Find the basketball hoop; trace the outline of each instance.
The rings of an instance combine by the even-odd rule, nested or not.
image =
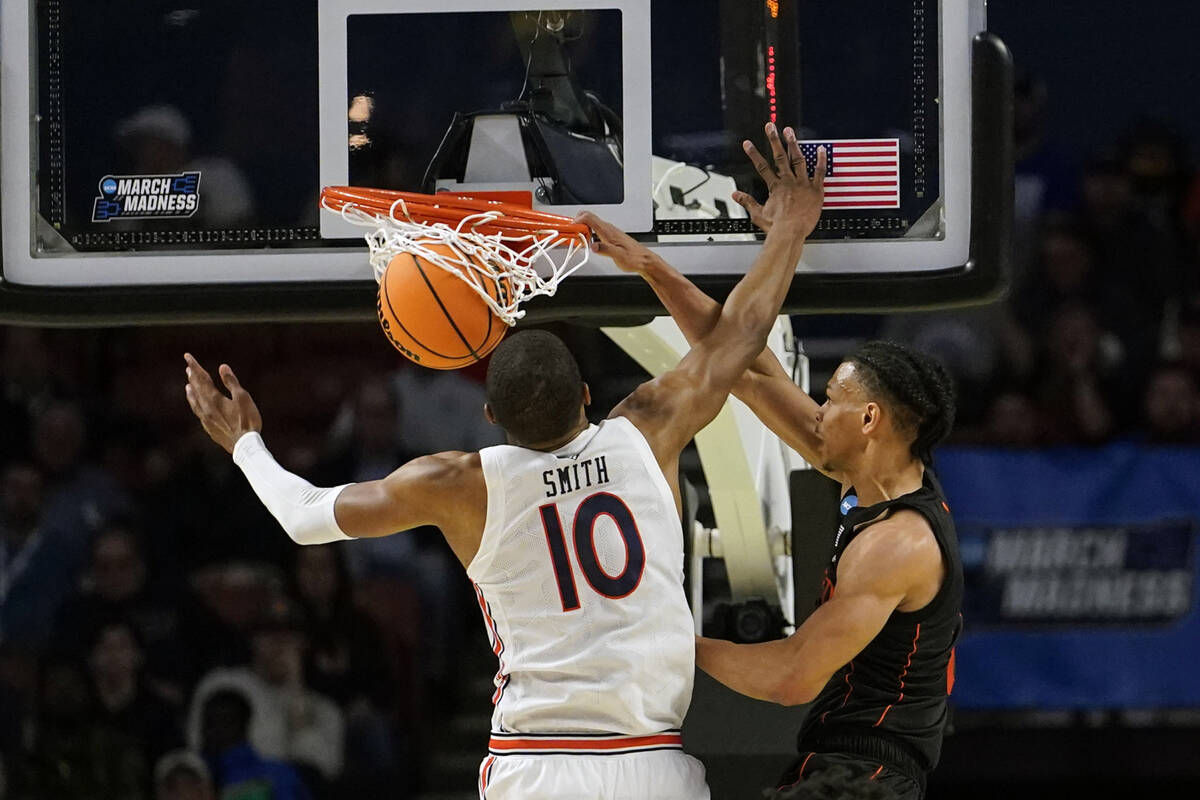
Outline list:
[[[374,230],[364,235],[370,249],[370,262],[377,282],[394,256],[407,252],[461,278],[510,327],[525,315],[521,304],[538,295],[553,296],[559,284],[586,262],[590,251],[591,229],[567,217],[537,211],[519,205],[446,193],[434,195],[345,186],[329,186],[322,189],[320,205],[351,223]],[[539,275],[538,266],[548,269],[548,276]]]

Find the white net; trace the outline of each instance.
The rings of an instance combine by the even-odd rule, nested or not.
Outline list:
[[[364,236],[370,248],[370,263],[377,281],[381,280],[387,266],[397,254],[408,253],[459,277],[487,304],[499,319],[512,326],[526,314],[521,305],[535,296],[553,296],[562,281],[586,263],[590,252],[589,242],[585,234],[567,234],[552,228],[530,231],[496,230],[497,225],[503,225],[504,215],[498,211],[483,211],[466,216],[454,224],[416,220],[411,216],[404,200],[398,198],[385,215],[348,202],[339,209],[325,205],[353,224],[374,229]]]

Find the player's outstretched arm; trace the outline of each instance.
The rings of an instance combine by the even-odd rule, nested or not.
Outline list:
[[[787,639],[748,645],[697,637],[697,666],[727,687],[748,696],[785,705],[796,705],[811,702],[837,671],[852,660],[873,640],[895,610],[915,610],[931,600],[942,580],[944,569],[941,553],[927,522],[915,512],[903,511],[864,530],[848,547],[839,564],[837,591]]]
[[[727,301],[724,309],[664,260],[614,226],[587,212],[580,218],[592,228],[599,240],[595,250],[610,257],[622,269],[645,277],[695,349],[703,341],[703,359],[712,359],[722,337],[715,334],[732,309],[738,309],[739,293],[753,290],[761,301],[766,294],[754,282],[755,271],[773,258],[780,230],[791,236],[799,229],[807,237],[820,217],[824,175],[824,151],[818,152],[818,164],[810,181],[792,129],[785,128],[786,150],[772,126],[766,126],[776,165],[772,168],[749,141],[744,144],[746,152],[773,195],[761,206],[745,198],[756,222],[769,232],[760,257]],[[792,382],[774,355],[760,346],[751,371],[737,374],[731,389],[771,428],[810,461],[814,461],[817,442],[813,424],[818,405]],[[797,214],[797,207],[780,202],[794,186],[807,191],[809,203]],[[782,288],[785,292],[800,252],[794,253]],[[773,308],[772,324],[782,302],[782,294]],[[710,410],[705,403],[693,405],[698,412]],[[718,371],[709,377],[724,381],[725,375]],[[740,360],[728,349],[730,364]],[[723,391],[712,415],[725,400]],[[743,343],[755,342],[757,337],[744,337]],[[678,368],[689,369],[688,358]],[[769,233],[778,223],[782,228]]]
[[[660,256],[616,227],[588,212],[580,216],[598,237],[597,252],[609,256],[624,270],[637,273],[647,281],[692,346],[709,333],[720,317],[722,306],[706,294]],[[820,468],[818,456],[819,440],[815,432],[815,419],[819,406],[809,395],[797,386],[772,351],[764,348],[749,368],[733,385],[732,393],[748,405],[764,424],[810,463]]]
[[[185,354],[188,403],[210,437],[232,455],[260,499],[294,541],[300,544],[320,544],[355,538],[382,536],[427,524],[440,525],[459,557],[471,543],[459,531],[481,530],[486,496],[477,454],[443,453],[414,459],[383,479],[328,488],[318,487],[279,466],[260,436],[262,420],[254,401],[227,364],[217,370],[229,396],[218,390],[210,375],[190,354]],[[475,513],[481,520],[465,519]]]

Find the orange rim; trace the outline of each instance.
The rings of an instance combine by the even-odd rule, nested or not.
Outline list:
[[[559,233],[561,239],[571,239],[581,236],[591,239],[591,228],[568,217],[534,210],[520,205],[447,193],[434,195],[350,186],[327,186],[321,192],[321,206],[340,212],[348,205],[388,218],[398,201],[404,201],[404,213],[415,222],[456,224],[471,215],[489,212],[498,212],[503,216],[472,226],[474,230],[486,233],[521,236],[552,230]]]

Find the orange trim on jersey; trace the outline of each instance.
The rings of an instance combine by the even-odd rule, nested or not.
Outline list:
[[[949,660],[947,668],[946,679],[946,692],[948,696],[952,693],[955,682],[955,649],[951,648]]]
[[[486,601],[481,589],[478,585],[473,583],[478,603],[490,633],[492,634],[493,644],[493,651],[495,655],[500,656],[503,650],[503,644],[499,637],[498,632]]]
[[[815,753],[810,751],[802,763],[800,767],[795,780],[789,784],[776,787],[779,789],[787,789],[796,786],[801,780],[805,769],[809,760]]]
[[[481,800],[484,798],[490,778],[490,773],[496,759],[495,755],[489,755],[481,765],[479,783],[479,789]]]
[[[884,768],[882,764],[881,764],[874,773],[870,776],[869,780],[873,781],[880,774]]]
[[[899,693],[895,703],[888,705],[883,712],[873,727],[878,727],[882,722],[894,704],[902,701],[904,696],[903,690],[905,685],[905,679],[907,672],[911,665],[911,661],[913,656],[917,650],[921,624],[917,623],[911,650],[899,678]]]
[[[492,736],[489,741],[489,750],[499,754],[516,751],[585,751],[594,750],[605,751],[651,749],[682,746],[682,739],[680,733],[663,733],[645,736],[622,736],[610,737],[598,736],[515,738]]]
[[[492,698],[493,706],[498,703],[509,680],[509,676],[504,670],[504,662],[503,655],[505,648],[490,612],[490,605],[486,600],[481,588],[472,581],[473,587],[491,639],[493,644],[493,651],[498,659],[498,671],[493,680],[496,688]]]
[[[853,688],[851,684],[850,679],[854,670],[854,664],[852,660],[849,664],[849,669],[845,675],[844,680],[847,686],[847,690],[842,702],[839,706],[838,710],[845,707],[852,693]],[[830,711],[826,711],[822,715],[820,720],[823,725]]]

